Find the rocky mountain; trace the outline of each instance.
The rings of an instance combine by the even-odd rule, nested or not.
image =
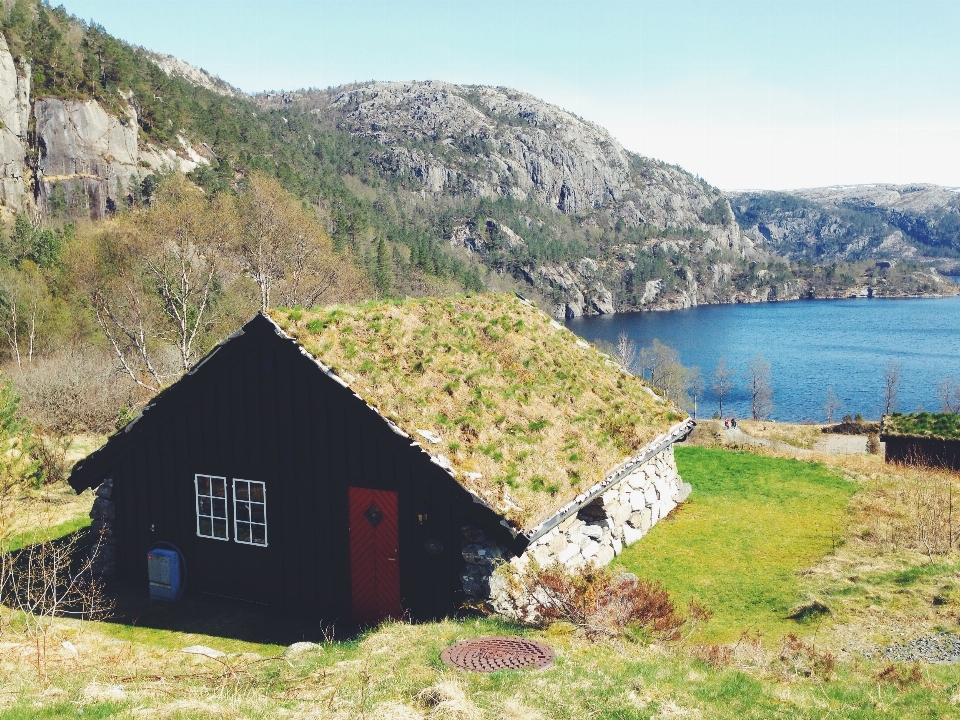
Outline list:
[[[727,193],[744,233],[787,259],[817,262],[853,262],[867,260],[893,261],[904,260],[932,266],[943,272],[956,273],[960,268],[960,189],[924,184],[900,185],[879,184],[797,190],[785,193],[765,192]]]
[[[727,195],[680,168],[628,152],[606,129],[535,97],[513,89],[435,82],[373,82],[332,89],[246,96],[216,77],[172,57],[126,45],[93,23],[83,23],[36,0],[17,0],[0,21],[0,208],[8,216],[22,212],[47,218],[103,217],[149,196],[149,176],[164,171],[183,171],[208,192],[231,190],[253,170],[272,174],[313,205],[324,218],[337,247],[349,249],[361,260],[381,295],[415,295],[488,288],[520,291],[560,317],[628,310],[686,307],[705,303],[746,302],[855,294],[911,294],[950,291],[935,271],[903,263],[895,274],[852,262],[868,256],[843,239],[851,202],[798,198],[774,202],[762,194]],[[911,236],[945,237],[952,217],[949,212],[927,223],[908,203],[890,203],[878,221]],[[812,232],[822,238],[842,235],[833,254],[803,249]],[[888,232],[876,247],[896,248]]]

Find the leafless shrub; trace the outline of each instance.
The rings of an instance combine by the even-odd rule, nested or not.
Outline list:
[[[691,653],[695,658],[703,662],[712,668],[716,669],[720,669],[728,667],[734,662],[734,651],[732,647],[728,645],[709,644],[711,645],[698,645],[692,648]]]
[[[868,435],[866,447],[868,453],[876,455],[880,454],[881,447],[878,433],[871,433]]]
[[[892,664],[889,664],[875,675],[875,679],[880,682],[897,685],[900,689],[904,689],[910,685],[920,684],[923,680],[923,676],[919,663],[913,663],[909,668]]]
[[[816,677],[822,680],[829,680],[836,669],[836,659],[834,655],[826,651],[818,650],[813,642],[805,642],[792,633],[783,638],[777,657],[777,664],[782,673],[794,676]]]
[[[57,540],[43,542],[0,555],[0,601],[17,612],[23,623],[23,633],[35,643],[37,669],[41,676],[45,674],[47,640],[52,628],[51,620],[58,617],[73,617],[91,620],[101,620],[109,616],[113,609],[113,601],[104,591],[104,582],[94,571],[93,564],[95,555],[102,550],[105,539],[102,535],[94,536],[91,544],[89,533],[80,532]]]
[[[33,364],[25,368],[22,376],[15,378],[15,387],[22,399],[20,410],[43,434],[61,438],[80,433],[107,433],[114,428],[120,410],[125,406],[136,406],[142,399],[133,383],[125,376],[117,372],[113,358],[104,351],[93,348],[76,347],[63,350],[51,356],[35,360]]]
[[[558,621],[570,622],[590,637],[617,637],[629,627],[641,628],[662,639],[675,639],[684,625],[689,622],[706,622],[712,613],[696,603],[691,604],[689,617],[678,612],[668,592],[658,582],[642,580],[631,574],[617,574],[608,568],[589,565],[578,571],[570,570],[558,562],[543,568],[532,562],[523,571],[509,570],[506,566],[498,572],[510,574],[509,607],[501,609],[525,624],[543,627]]]

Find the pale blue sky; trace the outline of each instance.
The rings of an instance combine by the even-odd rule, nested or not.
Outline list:
[[[335,85],[358,80],[432,79],[509,86],[528,91],[609,128],[628,149],[681,165],[723,188],[785,188],[869,182],[930,182],[960,187],[960,0],[655,0],[574,2],[559,0],[340,0],[254,2],[250,0],[62,0],[68,12],[94,20],[124,40],[180,57],[247,91]]]

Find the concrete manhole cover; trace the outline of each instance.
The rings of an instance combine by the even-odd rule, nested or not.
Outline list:
[[[487,637],[461,641],[444,649],[441,654],[441,660],[451,666],[475,672],[491,672],[502,669],[521,669],[526,668],[543,669],[552,665],[555,657],[553,649],[543,643],[518,637]]]

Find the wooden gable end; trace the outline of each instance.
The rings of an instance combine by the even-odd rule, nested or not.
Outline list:
[[[456,609],[460,586],[462,526],[477,525],[504,546],[523,550],[524,538],[513,538],[500,523],[500,516],[480,503],[407,438],[395,432],[383,418],[346,387],[328,375],[290,339],[278,335],[273,323],[259,315],[187,376],[156,399],[139,420],[82,463],[70,478],[75,489],[94,487],[107,477],[113,477],[118,574],[146,583],[146,552],[160,542],[176,544],[187,562],[187,590],[231,597],[333,619],[351,616],[348,496],[351,486],[397,493],[401,602],[414,618],[442,617]],[[237,543],[230,511],[228,540],[197,536],[195,474],[266,483],[267,546]]]

